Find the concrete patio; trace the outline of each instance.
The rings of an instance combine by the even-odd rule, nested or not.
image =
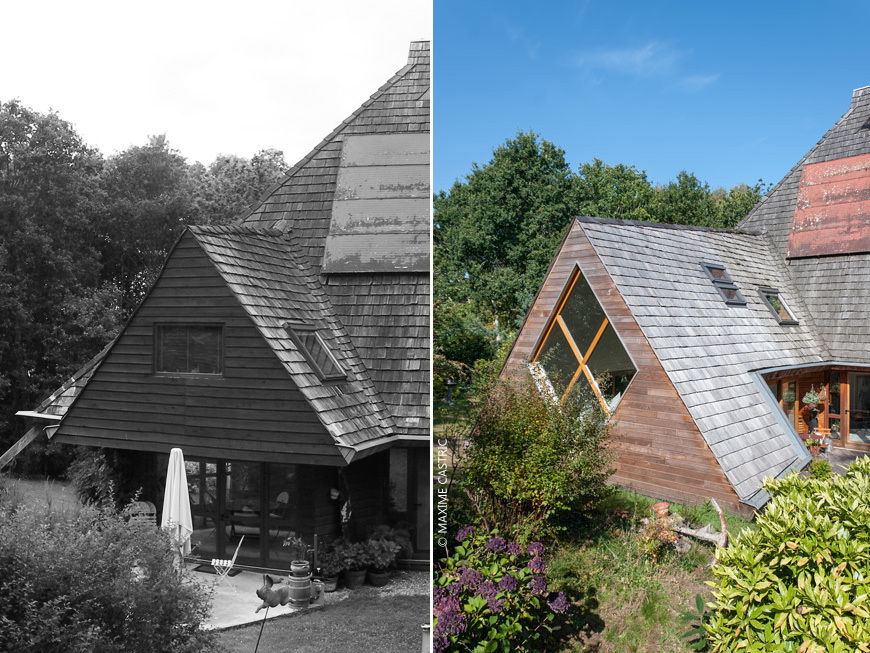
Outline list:
[[[864,450],[852,449],[841,447],[829,446],[827,452],[820,455],[819,458],[828,461],[831,465],[833,473],[844,474],[849,465],[857,459],[866,456],[870,453]]]
[[[188,564],[191,580],[202,586],[205,591],[213,591],[212,611],[206,622],[207,629],[224,630],[264,621],[265,610],[254,612],[262,603],[255,591],[263,586],[263,574],[246,571],[216,583],[217,576],[209,573],[192,571],[196,565]],[[317,602],[305,607],[279,606],[269,609],[265,619],[297,616],[340,603],[352,597],[419,595],[428,593],[429,572],[396,571],[391,577],[390,583],[381,589],[366,585],[356,590],[341,588],[334,592],[324,593]],[[275,583],[279,582],[279,578],[273,576]]]

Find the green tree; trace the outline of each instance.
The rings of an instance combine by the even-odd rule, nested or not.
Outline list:
[[[502,326],[514,327],[524,314],[559,242],[572,217],[572,176],[562,150],[535,134],[521,132],[495,149],[492,160],[482,167],[475,164],[464,182],[458,182],[447,192],[441,192],[434,197],[435,293],[439,299],[468,300],[496,315]]]
[[[648,180],[645,171],[639,171],[634,167],[621,164],[610,166],[598,159],[580,165],[574,180],[574,200],[576,204],[576,215],[627,219],[648,220],[653,218],[650,211],[655,199],[655,190]]]

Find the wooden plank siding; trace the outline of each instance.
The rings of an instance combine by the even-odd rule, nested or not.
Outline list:
[[[611,480],[622,486],[656,498],[697,504],[714,496],[720,503],[745,514],[748,509],[739,500],[674,387],[579,224],[574,222],[557,254],[533,303],[506,362],[504,374],[517,375],[522,373],[575,266],[579,266],[639,370],[613,415],[613,436],[617,453],[616,470]]]
[[[344,464],[335,444],[290,377],[189,231],[174,248],[158,281],[67,414],[55,438],[70,443],[148,451],[167,452],[171,447],[180,446],[188,456],[257,461],[337,465]],[[154,324],[171,323],[214,323],[223,325],[223,375],[213,377],[156,375],[153,370]]]

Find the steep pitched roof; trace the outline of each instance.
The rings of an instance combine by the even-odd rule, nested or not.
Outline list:
[[[292,229],[296,241],[317,271],[322,263],[325,241],[328,236],[344,137],[352,135],[430,133],[430,68],[429,59],[430,45],[428,41],[412,42],[407,63],[354,112],[340,124],[290,170],[284,179],[271,190],[260,204],[244,220],[245,224],[278,228],[284,230]]]
[[[579,218],[583,229],[716,458],[741,500],[748,500],[760,490],[763,478],[777,475],[805,457],[805,451],[779,420],[750,372],[768,367],[818,363],[829,357],[788,270],[765,237],[745,231],[718,230],[628,221]],[[702,262],[724,265],[746,300],[746,306],[727,306],[701,267]],[[777,287],[800,323],[793,326],[781,326],[756,291],[761,287]]]
[[[339,318],[346,328],[392,416],[399,433],[421,437],[429,434],[429,404],[430,339],[429,324],[430,291],[428,265],[423,268],[417,255],[411,265],[390,269],[372,267],[341,270],[341,274],[323,275],[322,282]],[[307,256],[312,269],[323,273],[324,250],[331,231],[340,226],[333,218],[344,145],[348,137],[387,135],[428,135],[430,131],[430,45],[428,41],[412,42],[407,63],[354,112],[293,167],[288,174],[245,219],[245,225],[272,227],[288,233],[300,252]],[[418,220],[414,232],[421,239]],[[428,210],[424,224],[429,228]],[[428,237],[426,233],[425,248],[428,254]]]
[[[353,448],[361,444],[383,439],[392,435],[392,421],[346,331],[336,316],[318,279],[304,259],[281,232],[246,226],[229,227],[191,227],[190,231],[211,261],[295,382],[337,444]],[[339,384],[323,383],[287,332],[286,322],[295,320],[318,327],[318,332],[332,353],[349,372],[349,382]]]
[[[818,257],[792,258],[787,264],[817,324],[819,336],[823,339],[833,359],[845,362],[867,362],[870,349],[870,302],[859,301],[870,287],[870,252]],[[763,231],[770,239],[777,254],[786,257],[805,166],[870,154],[870,86],[853,91],[851,106],[820,140],[756,206],[741,223],[741,227]],[[870,230],[870,226],[864,216],[864,230]]]

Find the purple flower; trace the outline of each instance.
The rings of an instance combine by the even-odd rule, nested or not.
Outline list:
[[[545,550],[543,544],[539,542],[534,542],[529,545],[528,550],[529,554],[536,556],[542,556]]]
[[[506,543],[505,539],[499,536],[494,536],[488,541],[486,545],[486,549],[492,552],[496,552],[504,550]]]
[[[494,613],[499,613],[502,609],[504,607],[505,601],[504,599],[500,599],[496,597],[492,597],[487,600],[489,609]]]
[[[530,586],[534,594],[539,595],[544,595],[547,590],[547,586],[545,578],[541,576],[533,576]]]
[[[461,567],[462,571],[460,572],[459,583],[466,588],[470,590],[476,590],[484,580],[484,577],[482,573],[474,569],[467,567]]]
[[[510,574],[505,574],[501,579],[498,584],[499,590],[506,592],[511,592],[517,590],[518,584],[516,578]]]
[[[527,564],[530,570],[536,573],[544,573],[546,570],[546,564],[543,559],[539,557],[535,557]]]
[[[433,649],[434,653],[442,653],[448,649],[449,643],[449,639],[445,636],[441,636],[433,638]]]
[[[466,629],[466,623],[464,614],[459,610],[452,609],[437,615],[437,622],[433,634],[435,638],[444,637],[451,635],[458,635]]]
[[[497,595],[498,591],[496,584],[492,581],[484,581],[480,586],[475,593],[475,596],[480,596],[488,599],[493,598]]]
[[[472,535],[474,530],[472,526],[466,526],[459,529],[455,537],[456,541],[461,543],[468,537]]]
[[[563,592],[558,592],[555,597],[548,600],[549,607],[556,613],[563,613],[567,611],[570,606],[566,596]]]
[[[511,556],[516,557],[520,555],[523,551],[523,547],[519,543],[511,542],[506,545],[507,551]]]

